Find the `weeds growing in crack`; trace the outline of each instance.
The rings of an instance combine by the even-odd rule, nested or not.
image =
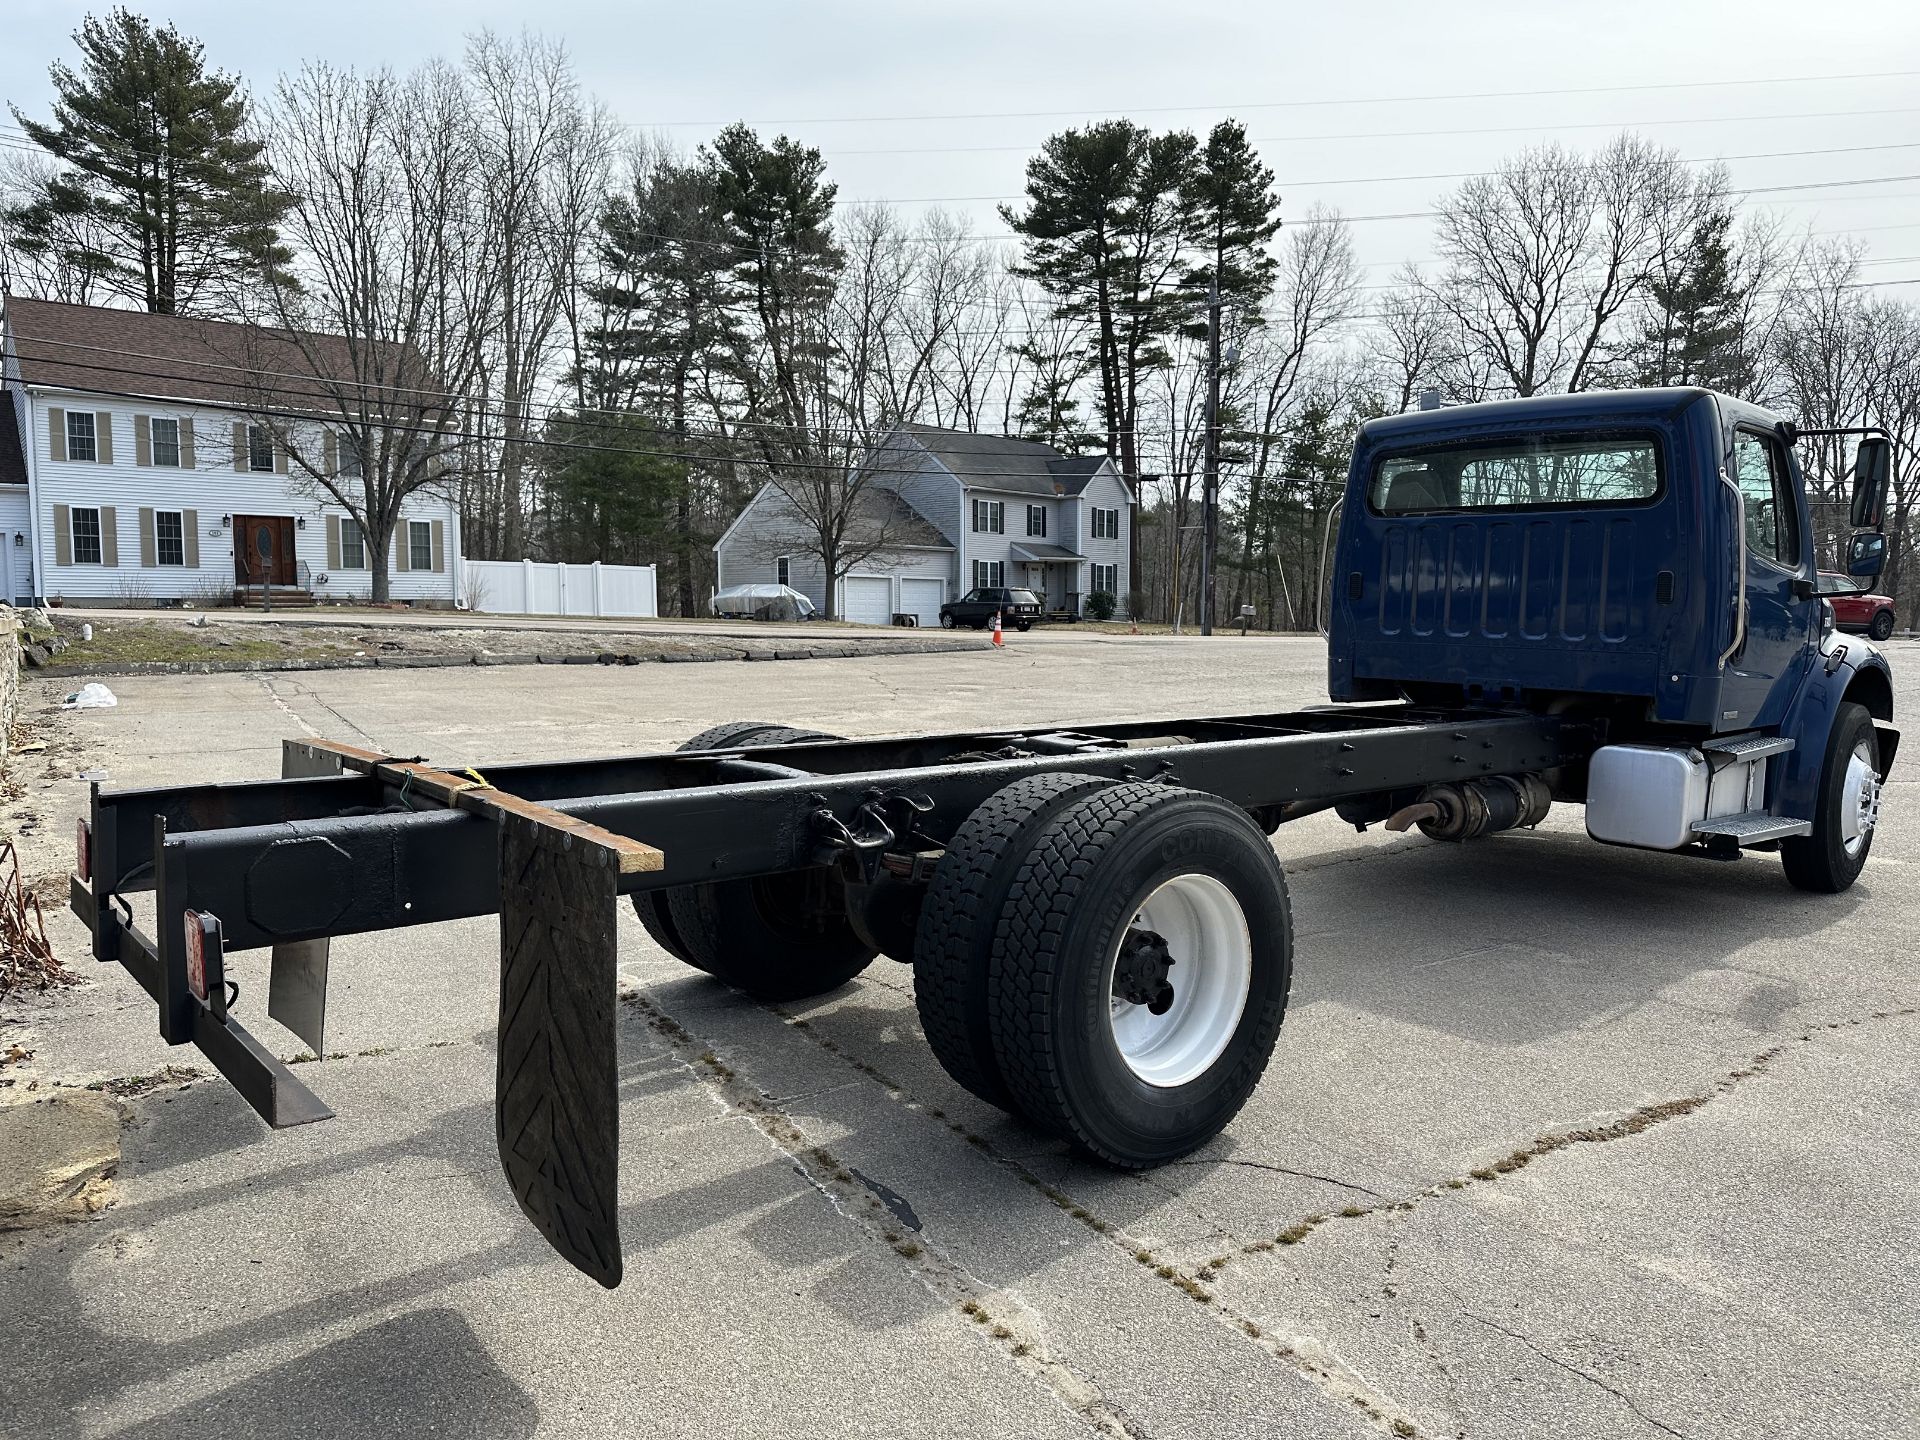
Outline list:
[[[1354,1219],[1390,1212],[1412,1210],[1416,1201],[1516,1173],[1536,1160],[1580,1144],[1606,1143],[1634,1137],[1664,1122],[1690,1115],[1749,1079],[1762,1075],[1795,1043],[1808,1043],[1819,1034],[1855,1027],[1871,1022],[1920,1015],[1920,1006],[1873,1011],[1866,1015],[1809,1026],[1794,1038],[1756,1053],[1745,1065],[1728,1072],[1701,1093],[1648,1104],[1609,1124],[1546,1133],[1494,1162],[1430,1185],[1411,1198],[1368,1205],[1348,1205],[1332,1217],[1322,1213],[1310,1214],[1282,1230],[1271,1243],[1255,1242],[1242,1247],[1242,1254],[1256,1254],[1274,1247],[1297,1245],[1331,1218]]]

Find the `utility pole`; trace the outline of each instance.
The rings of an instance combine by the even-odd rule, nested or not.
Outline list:
[[[1205,451],[1202,494],[1203,530],[1200,572],[1200,608],[1201,634],[1208,637],[1213,633],[1214,611],[1214,572],[1217,556],[1218,530],[1220,355],[1220,320],[1222,305],[1216,274],[1209,287],[1208,314],[1208,386],[1205,413]]]

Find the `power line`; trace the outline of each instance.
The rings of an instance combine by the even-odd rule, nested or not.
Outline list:
[[[1917,113],[1920,107],[1894,107],[1866,110],[1811,112],[1765,115],[1681,117],[1657,120],[1589,122],[1538,122],[1522,125],[1339,133],[1249,137],[1251,143],[1316,143],[1336,141],[1525,133],[1531,134],[1552,130],[1634,130],[1659,126],[1740,123],[1761,123],[1817,119],[1874,117]],[[1037,149],[1032,143],[1007,145],[854,149],[834,147],[823,153],[840,156],[1000,153]]]
[[[1113,114],[1154,114],[1267,109],[1316,108],[1361,105],[1389,105],[1613,93],[1749,87],[1911,77],[1920,71],[1900,71],[1681,82],[1656,82],[1585,87],[1415,95],[1390,95],[1174,106],[1083,107],[1079,109],[867,116],[818,117],[805,119],[740,121],[755,126],[932,122],[1001,119],[1044,119]],[[628,122],[632,129],[698,128],[723,125],[732,121],[684,121]]]
[[[1497,169],[1463,172],[1436,172],[1416,174],[1337,177],[1317,179],[1276,179],[1276,188],[1283,193],[1302,188],[1423,181],[1491,178],[1503,173]],[[1919,149],[1920,142],[1897,143],[1751,153],[1681,159],[1678,163],[1688,165],[1710,165],[1758,159],[1794,158]],[[835,204],[852,206],[1006,202],[1026,199],[1027,195],[1023,192],[1018,194],[946,196],[878,197],[866,200],[836,199]]]

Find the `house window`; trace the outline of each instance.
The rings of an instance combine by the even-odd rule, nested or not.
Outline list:
[[[1047,533],[1047,513],[1045,507],[1040,505],[1027,505],[1026,510],[1026,534],[1030,537],[1045,537]]]
[[[342,519],[340,527],[340,567],[344,570],[365,570],[367,566],[365,534],[358,520],[350,516]]]
[[[274,443],[270,429],[264,426],[250,425],[247,430],[248,456],[249,470],[253,472],[272,472],[274,468]]]
[[[338,475],[342,478],[355,479],[362,478],[362,466],[359,448],[356,442],[350,437],[343,435],[338,438]]]
[[[1117,596],[1117,565],[1107,565],[1095,564],[1090,567],[1092,589],[1093,593],[1104,593]]]
[[[1092,510],[1092,539],[1119,539],[1119,509],[1095,507]]]
[[[433,569],[430,521],[411,521],[408,525],[409,549],[409,569],[425,571]]]
[[[96,418],[93,412],[69,410],[66,414],[67,448],[68,459],[76,461],[94,461],[98,458],[96,430]]]
[[[791,587],[791,562],[789,557],[782,556],[776,560],[776,573],[777,583],[784,587]]]
[[[150,421],[152,465],[162,467],[179,467],[182,463],[180,443],[180,421],[176,418],[155,417]]]
[[[1004,534],[1004,502],[984,500],[976,498],[973,502],[973,531],[983,533]]]
[[[976,588],[999,588],[1005,585],[1005,563],[998,561],[991,562],[975,560],[974,565],[974,583]]]
[[[154,515],[156,549],[155,553],[156,563],[161,566],[185,566],[184,523],[182,512],[177,510],[155,510]]]
[[[102,564],[102,546],[101,515],[96,507],[73,507],[70,512],[72,559],[75,564]],[[89,430],[93,418],[88,414]]]

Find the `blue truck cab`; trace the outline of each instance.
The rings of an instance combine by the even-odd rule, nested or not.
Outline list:
[[[1589,833],[1603,842],[1732,856],[1747,848],[1779,849],[1792,881],[1812,890],[1846,889],[1866,860],[1883,777],[1897,747],[1890,668],[1874,644],[1836,632],[1815,561],[1815,529],[1791,423],[1765,409],[1701,388],[1672,388],[1559,395],[1418,411],[1366,422],[1357,438],[1330,577],[1329,690],[1334,701],[1403,700],[1444,710],[1525,709],[1590,725],[1594,744],[1586,761],[1544,777],[1554,798],[1585,803]],[[1880,524],[1893,457],[1883,432],[1860,430],[1856,468],[1849,570],[1876,574],[1885,556]]]

